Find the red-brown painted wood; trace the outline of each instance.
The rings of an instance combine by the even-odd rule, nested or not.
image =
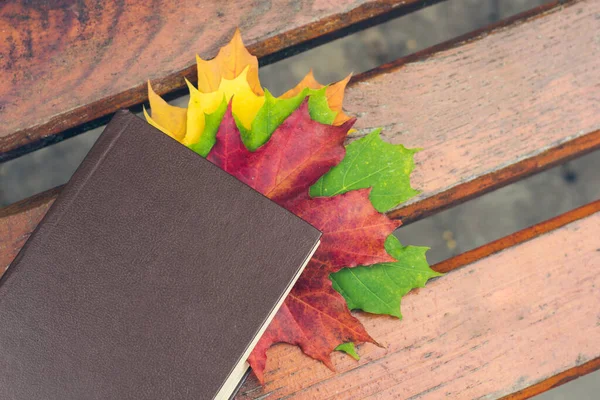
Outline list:
[[[32,2],[21,0],[8,0],[0,3],[0,146],[0,155],[27,145],[31,145],[62,131],[146,100],[145,80],[152,79],[156,92],[165,93],[185,86],[183,76],[196,80],[195,52],[206,58],[214,56],[218,48],[228,41],[236,27],[240,28],[251,51],[260,58],[317,39],[322,39],[348,27],[383,15],[417,7],[424,2],[420,0],[352,0],[287,2],[282,0],[233,2],[223,1],[150,1],[128,0],[112,1],[90,0],[68,0],[48,2]]]
[[[0,209],[0,276],[3,274],[8,266],[16,256],[29,237],[31,233],[42,219],[60,191],[60,187],[40,194],[2,209]]]

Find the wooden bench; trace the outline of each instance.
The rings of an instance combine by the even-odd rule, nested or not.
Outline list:
[[[304,355],[295,347],[282,345],[271,348],[264,389],[251,376],[240,390],[237,399],[278,398],[318,399],[395,398],[527,398],[600,368],[600,200],[435,265],[433,269],[450,273],[430,283],[427,289],[403,299],[404,320],[357,314],[368,330],[383,346],[361,345],[359,363],[339,353],[334,356],[337,374]],[[380,125],[387,141],[426,149],[417,155],[414,182],[423,194],[389,214],[407,224],[600,147],[600,1],[584,0],[549,4],[354,77],[344,100],[348,113],[361,115],[351,140]],[[44,12],[16,0],[0,5],[0,47],[2,73],[0,84],[0,158],[6,160],[101,124],[113,111],[145,102],[145,79],[152,78],[158,93],[172,92],[184,86],[182,75],[194,80],[193,51],[209,58],[239,25],[251,50],[266,63],[350,32],[414,10],[430,2],[414,0],[333,1],[311,6],[300,2],[294,10],[282,1],[197,6],[167,3],[158,8],[142,1],[132,7],[90,0]],[[4,271],[61,189],[56,188],[0,210],[0,274]]]

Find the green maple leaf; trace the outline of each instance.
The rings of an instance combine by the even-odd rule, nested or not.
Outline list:
[[[401,145],[394,145],[383,141],[380,137],[381,129],[377,129],[365,137],[353,142],[346,147],[346,155],[342,162],[333,168],[316,182],[309,190],[312,197],[333,196],[353,190],[371,187],[370,199],[374,207],[380,212],[384,212],[413,197],[420,192],[410,186],[410,175],[414,167],[414,154],[420,149],[408,149]]]
[[[329,86],[326,86],[320,89],[308,89],[307,94],[309,97],[308,103],[309,107],[309,113],[312,120],[328,125],[332,125],[338,112],[332,110],[329,106],[326,94],[326,90]]]
[[[318,122],[331,125],[338,114],[329,107],[325,93],[326,87],[316,90],[307,88],[297,95],[291,98],[285,99],[275,97],[265,88],[265,102],[254,119],[251,129],[247,129],[235,118],[237,125],[245,145],[249,150],[254,151],[268,141],[274,131],[297,109],[304,99],[308,96],[309,113],[312,119]],[[198,142],[187,146],[192,150],[205,158],[215,143],[215,137],[227,107],[225,99],[212,114],[205,114],[205,128]]]
[[[345,353],[352,357],[353,358],[358,361],[360,358],[356,351],[355,346],[355,344],[351,342],[341,344],[335,348],[336,351],[340,351]]]
[[[244,144],[250,151],[254,151],[267,142],[273,133],[300,105],[305,98],[308,97],[309,111],[311,118],[315,121],[326,124],[331,125],[338,114],[329,107],[325,93],[326,86],[322,89],[316,90],[306,88],[296,96],[285,99],[275,97],[265,88],[265,102],[253,120],[251,129],[247,129],[236,119],[236,124],[239,130]]]
[[[289,117],[292,112],[297,109],[307,94],[308,90],[304,90],[296,96],[288,99],[280,99],[275,97],[265,88],[265,102],[258,112],[252,123],[251,129],[245,129],[243,125],[239,123],[236,124],[240,130],[243,142],[250,151],[254,151],[267,142],[277,127],[281,125],[285,119]]]
[[[386,251],[398,261],[343,269],[330,275],[334,289],[340,293],[346,300],[349,309],[358,309],[375,314],[384,314],[402,318],[400,308],[401,298],[414,288],[423,288],[429,279],[443,275],[432,270],[427,263],[426,256],[427,247],[409,246],[403,246],[394,235],[390,235],[385,244]]]
[[[205,114],[205,128],[198,142],[190,145],[187,147],[195,152],[205,158],[216,142],[216,135],[224,115],[227,109],[227,103],[224,97],[223,100],[217,109],[213,113]]]

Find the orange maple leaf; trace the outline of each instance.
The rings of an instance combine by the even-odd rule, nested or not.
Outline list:
[[[206,93],[218,90],[221,80],[224,79],[232,80],[238,77],[246,67],[249,67],[247,78],[250,87],[256,95],[265,95],[260,84],[258,72],[258,58],[249,53],[244,45],[239,29],[236,29],[233,37],[229,43],[221,48],[219,52],[215,58],[211,60],[204,60],[197,55],[196,58],[198,70],[198,89],[202,92]]]
[[[341,125],[352,118],[343,113],[342,106],[345,89],[352,75],[352,73],[342,80],[328,86],[325,93],[329,107],[338,113],[332,125]],[[325,86],[319,83],[314,77],[312,68],[303,79],[293,88],[283,94],[280,98],[290,98],[295,96],[301,92],[304,88],[315,89],[320,89]]]

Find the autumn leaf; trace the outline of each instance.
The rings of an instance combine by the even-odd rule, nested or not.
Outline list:
[[[232,110],[238,119],[246,129],[250,129],[253,121],[259,111],[265,102],[265,96],[255,94],[251,88],[247,77],[250,66],[247,66],[237,77],[231,80],[223,78],[218,91],[224,93],[227,101],[232,100]]]
[[[307,193],[309,188],[317,179],[334,165],[340,162],[345,152],[343,144],[347,132],[355,120],[350,120],[345,124],[337,127],[318,123],[310,119],[306,100],[302,105],[287,118],[275,131],[268,142],[254,152],[250,152],[243,144],[240,133],[231,112],[226,113],[216,138],[216,144],[207,159],[271,199],[281,204],[303,193]]]
[[[221,103],[213,113],[204,114],[204,129],[198,140],[194,143],[188,145],[189,148],[201,156],[206,157],[214,145],[216,140],[216,135],[228,105],[224,97]]]
[[[222,78],[218,90],[210,93],[203,93],[186,80],[190,94],[187,117],[187,132],[182,142],[184,145],[191,146],[199,142],[205,130],[205,115],[215,113],[224,100],[228,103],[231,99],[233,112],[244,127],[250,127],[259,110],[263,105],[265,100],[264,96],[258,96],[251,90],[247,80],[248,67],[245,68],[239,76],[231,80]]]
[[[317,90],[326,87],[326,96],[330,108],[336,113],[336,118],[331,122],[335,125],[341,125],[350,119],[350,117],[344,114],[342,110],[344,91],[352,75],[349,75],[340,81],[328,86],[325,86],[319,83],[314,77],[312,68],[305,77],[292,89],[284,93],[281,97],[286,98],[294,97],[299,93],[306,88]]]
[[[206,115],[214,113],[222,102],[227,101],[225,94],[219,91],[208,93],[203,93],[198,90],[186,79],[185,81],[188,87],[190,95],[187,112],[187,121],[186,134],[182,140],[182,143],[187,146],[193,145],[199,142],[201,136],[205,129],[205,122]]]
[[[197,55],[196,58],[198,69],[198,89],[205,93],[217,91],[221,83],[221,79],[228,80],[232,80],[236,78],[248,67],[247,78],[250,89],[257,95],[261,96],[263,93],[258,74],[258,60],[254,55],[250,54],[244,45],[239,29],[236,30],[231,40],[226,46],[222,47],[214,59],[206,61],[201,58]]]
[[[302,80],[293,88],[284,93],[281,97],[286,98],[292,97],[296,95],[307,88],[312,89],[319,89],[324,86],[318,82],[314,77],[313,69],[310,69],[306,76],[304,76]]]
[[[340,345],[335,348],[336,351],[340,351],[345,353],[352,357],[353,358],[358,361],[360,358],[356,350],[355,344],[352,342],[348,342]]]
[[[301,91],[294,97],[282,98],[275,98],[267,89],[265,92],[265,99],[264,103],[252,121],[250,129],[247,129],[244,124],[240,122],[234,110],[236,121],[241,133],[243,142],[249,150],[254,151],[268,141],[273,133],[293,111],[297,109],[303,100],[308,96],[308,107],[310,118],[314,121],[331,125],[338,113],[330,108],[326,94],[326,88],[317,90],[305,89]]]
[[[330,276],[336,291],[343,295],[350,309],[357,309],[376,314],[384,314],[401,318],[400,302],[402,297],[414,288],[423,288],[429,279],[443,275],[432,270],[428,265],[425,254],[428,248],[413,246],[402,246],[396,237],[392,235],[386,240],[385,247],[387,251],[396,261],[352,268],[345,268],[335,273]]]
[[[243,135],[243,139],[249,149],[255,150],[267,141],[272,133],[298,106],[305,97],[309,96],[309,110],[313,120],[324,123],[340,125],[349,120],[349,116],[340,119],[343,92],[347,79],[329,87],[318,84],[310,84],[311,88],[298,89],[296,95],[288,95],[276,98],[269,93],[265,94],[260,85],[258,74],[258,60],[248,52],[243,43],[240,33],[237,29],[230,42],[222,48],[214,59],[206,61],[196,55],[198,70],[198,89],[186,80],[190,94],[190,99],[187,109],[170,105],[154,92],[149,81],[148,86],[148,94],[152,113],[151,117],[144,108],[144,115],[149,123],[203,156],[207,154],[214,139],[214,123],[219,122],[216,117],[223,114],[222,103],[224,98],[227,103],[234,97],[232,104],[234,116]],[[206,117],[211,114],[211,126],[207,128]],[[204,138],[205,130],[208,137]]]
[[[268,90],[266,90],[264,103],[253,120],[250,129],[246,129],[244,124],[239,123],[238,126],[241,132],[242,140],[249,150],[254,151],[268,141],[273,133],[293,111],[297,109],[307,94],[307,91],[300,92],[297,96],[286,99],[275,98]]]
[[[336,117],[339,113],[330,108],[326,94],[327,87],[315,90],[311,89],[306,89],[310,100],[308,100],[310,116],[312,120],[319,122],[323,124],[333,125]]]
[[[386,252],[385,243],[388,236],[402,223],[397,220],[391,220],[386,216],[378,212],[369,201],[369,189],[363,189],[348,192],[334,197],[324,197],[311,199],[304,197],[282,204],[289,210],[314,226],[322,232],[321,243],[313,257],[315,259],[326,259],[330,268],[330,272],[335,272],[344,267],[349,267],[394,261],[395,259]]]
[[[266,365],[266,352],[272,344],[283,342],[300,346],[303,352],[311,357],[321,361],[330,368],[334,369],[330,357],[331,352],[342,343],[347,342],[361,343],[366,342],[376,343],[368,334],[360,322],[349,311],[342,296],[332,288],[331,282],[328,278],[329,267],[323,263],[313,260],[308,265],[254,349],[248,361],[260,382],[264,383],[263,371]]]
[[[353,190],[372,187],[370,198],[377,211],[384,212],[420,193],[410,186],[410,175],[414,167],[413,156],[419,149],[407,149],[401,145],[394,145],[383,141],[380,137],[381,129],[377,129],[366,136],[349,144],[346,148],[347,153],[342,162],[333,168],[311,187],[310,192],[311,196],[333,196]]]
[[[389,315],[402,318],[400,305],[402,297],[415,288],[423,288],[428,280],[442,275],[429,267],[425,254],[429,248],[414,246],[402,246],[395,236],[390,235],[385,244],[386,251],[398,261],[351,268],[345,268],[330,275],[335,290],[342,294],[351,310],[360,310],[375,314]],[[357,360],[359,355],[355,352],[354,343],[345,343],[334,350],[345,352]]]
[[[148,95],[152,114],[152,118],[143,107],[143,112],[148,122],[157,129],[179,141],[183,140],[186,132],[186,127],[187,111],[186,109],[170,105],[158,95],[153,90],[149,81],[148,82]]]
[[[215,127],[220,121],[217,117],[223,115],[223,102],[231,101],[233,114],[238,127],[242,133],[242,139],[248,148],[253,151],[265,143],[273,132],[299,105],[308,96],[309,113],[314,121],[331,124],[338,114],[329,107],[325,93],[327,88],[316,90],[305,89],[294,97],[283,99],[274,97],[267,90],[264,96],[258,96],[251,90],[247,78],[248,66],[233,80],[222,78],[216,91],[204,93],[194,87],[190,82],[186,80],[190,94],[190,98],[187,110],[169,105],[155,93],[150,97],[156,105],[160,118],[169,122],[175,119],[179,126],[170,123],[165,129],[146,114],[147,120],[155,126],[205,157],[214,141]],[[211,125],[207,127],[206,118],[211,115]]]

